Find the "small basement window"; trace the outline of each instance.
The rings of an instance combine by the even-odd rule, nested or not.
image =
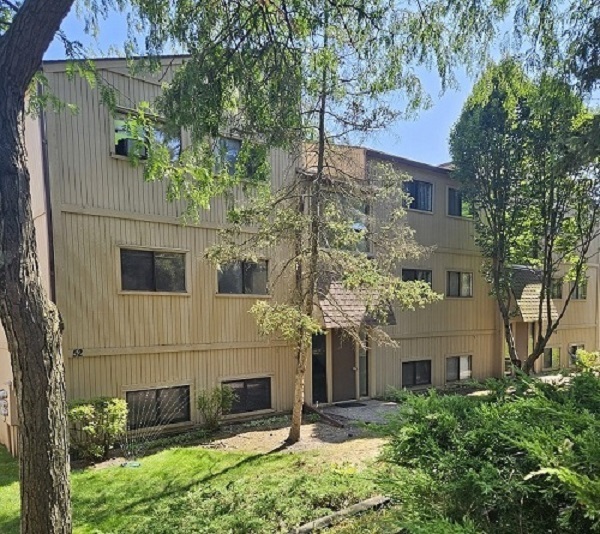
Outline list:
[[[257,262],[249,262],[245,261],[233,262],[222,267],[218,274],[218,292],[221,294],[245,294],[264,295],[268,294],[268,260],[261,260]]]
[[[411,387],[431,384],[431,360],[422,360],[418,361],[402,362],[402,387]]]
[[[560,366],[560,348],[545,348],[543,355],[543,369],[545,370],[554,369],[558,369]]]
[[[453,382],[467,380],[472,377],[472,355],[465,355],[463,356],[458,356],[448,357],[446,360],[446,382]]]
[[[258,378],[224,381],[221,385],[230,387],[236,395],[230,414],[238,414],[270,409],[272,408],[271,397],[271,377],[265,377],[263,378]]]
[[[168,425],[190,421],[190,386],[178,386],[158,389],[152,389],[126,392],[126,400],[128,408],[128,429],[133,430],[143,428]]]
[[[185,253],[144,250],[120,248],[121,272],[121,286],[124,291],[172,292],[181,293],[186,292],[185,258]]]

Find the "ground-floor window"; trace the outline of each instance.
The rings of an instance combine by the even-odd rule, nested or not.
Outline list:
[[[577,358],[577,351],[580,350],[584,350],[586,345],[582,344],[570,344],[569,347],[569,364],[571,365],[575,365]]]
[[[126,400],[128,407],[128,428],[132,430],[150,427],[160,426],[190,421],[190,386],[178,386],[165,388],[134,391],[126,392]]]
[[[543,359],[543,370],[552,369],[556,369],[560,367],[560,348],[549,348],[544,348]]]
[[[256,378],[225,381],[222,384],[231,388],[236,396],[230,413],[234,414],[245,413],[262,410],[272,409],[271,396],[271,377],[265,377],[263,378]]]
[[[415,386],[431,384],[431,360],[420,360],[418,361],[402,362],[402,387],[413,387]]]
[[[461,356],[454,356],[446,358],[446,382],[453,382],[470,379],[472,376],[472,355],[463,355]]]

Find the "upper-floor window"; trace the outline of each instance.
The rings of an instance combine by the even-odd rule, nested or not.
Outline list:
[[[227,170],[229,174],[234,174],[236,165],[241,149],[242,142],[238,139],[227,137],[218,137],[216,141],[214,150],[217,161],[217,170],[220,170],[224,166]]]
[[[218,274],[218,292],[222,294],[243,294],[266,295],[268,292],[268,261],[264,260],[259,260],[258,262],[240,261],[230,263],[222,267]]]
[[[114,154],[126,157],[136,157],[140,159],[147,159],[147,148],[143,139],[147,139],[151,134],[158,143],[166,145],[171,155],[171,159],[175,160],[179,157],[181,150],[181,137],[180,132],[170,132],[165,122],[157,118],[154,123],[150,131],[142,131],[138,134],[133,134],[127,122],[127,114],[123,113],[117,113],[114,118]]]
[[[464,197],[461,191],[455,188],[449,187],[448,190],[448,215],[452,216],[468,218],[472,218],[472,214],[471,209],[469,204]]]
[[[550,293],[550,295],[552,299],[562,299],[563,282],[563,278],[553,278],[551,282]]]
[[[404,187],[406,192],[411,196],[412,200],[408,204],[409,208],[414,210],[427,211],[432,212],[433,200],[433,184],[428,182],[417,180],[413,180],[411,181],[405,182]]]
[[[582,300],[587,298],[587,279],[583,279],[577,286],[574,281],[571,283],[571,287],[575,286],[572,296],[573,300],[574,299]]]
[[[447,286],[446,295],[449,297],[458,297],[467,298],[473,296],[473,273],[468,272],[448,271],[447,274]]]
[[[406,282],[415,281],[423,281],[427,283],[431,286],[432,284],[432,270],[414,269],[402,269],[402,280]]]
[[[185,258],[185,253],[162,251],[143,250],[120,248],[121,276],[121,288],[125,291],[172,292],[182,293],[186,291]]]

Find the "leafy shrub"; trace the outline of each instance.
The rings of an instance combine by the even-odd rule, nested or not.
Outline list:
[[[209,431],[213,431],[219,428],[219,421],[222,415],[225,415],[230,412],[237,397],[233,389],[228,386],[218,386],[212,389],[200,391],[197,398],[197,406],[202,416],[205,426]]]
[[[575,364],[577,369],[581,371],[600,371],[600,352],[589,352],[581,349],[577,351],[576,360]]]
[[[600,532],[600,422],[597,416],[600,408],[600,380],[592,373],[583,373],[573,379],[570,385],[550,385],[528,379],[510,383],[505,381],[495,384],[489,397],[441,396],[432,390],[427,396],[407,395],[387,429],[392,436],[384,456],[394,467],[384,482],[385,489],[401,502],[407,531],[412,533],[436,531],[427,529],[446,521],[460,529],[502,534],[513,532],[543,533]]]
[[[68,413],[71,447],[75,457],[83,459],[105,459],[110,449],[124,436],[126,428],[127,412],[127,405],[125,399],[103,397],[87,400],[76,400],[69,403]]]

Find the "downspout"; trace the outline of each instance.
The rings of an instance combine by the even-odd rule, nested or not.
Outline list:
[[[52,206],[50,192],[50,173],[48,153],[48,145],[45,112],[43,108],[40,111],[39,119],[42,148],[42,171],[45,194],[45,203],[47,223],[48,241],[49,286],[48,291],[51,300],[56,304],[55,269],[53,227]],[[38,82],[37,89],[38,97],[42,97],[43,93],[43,85]]]

